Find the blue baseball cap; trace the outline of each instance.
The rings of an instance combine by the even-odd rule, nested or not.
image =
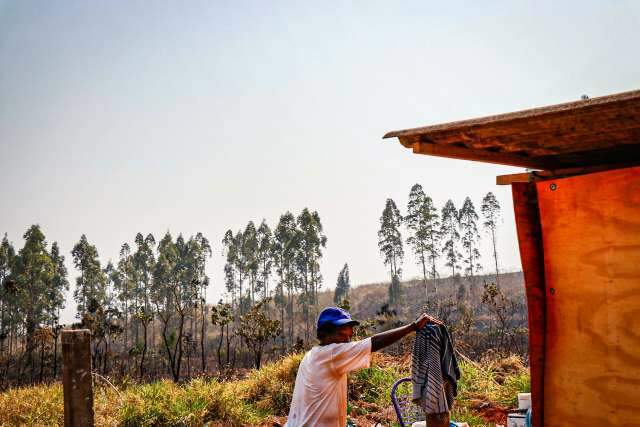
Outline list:
[[[347,311],[337,307],[325,307],[320,313],[318,317],[317,324],[317,328],[319,329],[326,324],[330,324],[334,326],[353,325],[357,325],[361,323],[351,318],[351,315]]]

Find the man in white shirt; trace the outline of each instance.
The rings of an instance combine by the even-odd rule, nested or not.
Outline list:
[[[408,334],[422,328],[429,322],[440,324],[439,321],[425,314],[410,324],[378,334],[360,341],[351,342],[353,327],[359,323],[351,318],[350,314],[344,310],[336,307],[327,307],[319,314],[317,325],[317,332],[320,345],[314,347],[306,353],[299,367],[294,388],[292,401],[286,427],[313,426],[345,427],[347,418],[347,374],[351,371],[369,366],[372,353],[394,343]]]

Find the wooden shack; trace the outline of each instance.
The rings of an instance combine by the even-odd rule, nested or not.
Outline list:
[[[596,426],[640,425],[640,90],[506,114],[386,133],[385,138],[397,137],[404,147],[412,149],[413,153],[523,167],[529,169],[523,173],[497,177],[497,184],[511,185],[522,266],[525,279],[529,325],[529,346],[534,426],[559,426],[567,425]]]

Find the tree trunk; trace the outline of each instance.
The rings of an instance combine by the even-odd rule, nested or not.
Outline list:
[[[226,327],[227,331],[226,338],[226,366],[229,366],[230,362],[230,341],[229,328],[229,324],[227,323]]]
[[[218,366],[218,367],[219,372],[222,368],[222,361],[221,350],[223,342],[224,336],[224,325],[220,325],[221,327],[221,332],[217,350]]]
[[[139,379],[141,382],[144,376],[144,368],[145,358],[147,350],[147,324],[146,319],[143,319],[142,324],[143,328],[144,340],[139,369]]]
[[[259,370],[261,366],[262,351],[261,346],[255,352],[255,368]]]
[[[309,342],[309,312],[311,293],[309,289],[309,285],[306,270],[303,280],[304,280],[304,286],[305,298],[304,302],[305,306],[304,310],[305,318],[305,342]]]
[[[205,346],[206,326],[206,322],[207,310],[206,306],[203,301],[201,306],[202,316],[202,320],[200,338],[201,349],[202,371],[203,373],[206,372],[206,361]],[[204,297],[203,300],[204,302]]]
[[[426,265],[424,251],[421,251],[421,256],[420,256],[422,268],[423,270],[423,277],[425,289],[425,294],[428,301],[429,296],[428,285],[426,273]]]
[[[500,289],[499,280],[499,275],[498,260],[496,243],[495,228],[496,227],[492,227],[491,229],[493,248],[495,264],[496,274],[496,285],[498,290]]]
[[[182,343],[182,339],[184,331],[184,323],[185,317],[182,312],[180,315],[180,321],[179,332],[176,345],[177,345],[174,359],[176,363],[176,366],[174,372],[174,381],[179,383],[180,375],[181,365],[183,353]]]
[[[126,292],[124,297],[125,301],[124,318],[124,349],[126,353],[128,349],[128,296]]]
[[[170,347],[167,335],[168,325],[170,318],[169,316],[165,319],[160,318],[163,323],[162,337],[169,364],[170,369],[172,374],[174,373],[174,357]]]
[[[293,303],[293,299],[292,292],[291,288],[289,286],[288,293],[288,305],[289,327],[289,342],[291,346],[293,345],[294,325]]]
[[[104,343],[105,347],[104,348],[104,354],[103,358],[102,371],[105,376],[107,374],[108,362],[108,356],[110,349],[110,344],[109,335],[106,335]]]
[[[57,354],[58,334],[54,334],[54,344],[53,363],[53,379],[55,380],[57,376]]]
[[[44,349],[45,347],[44,338],[41,343],[40,361],[40,365],[39,382],[41,383],[43,382],[44,364]]]

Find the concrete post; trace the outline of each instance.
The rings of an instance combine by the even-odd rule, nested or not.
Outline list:
[[[86,329],[80,330],[63,330],[61,334],[63,361],[64,422],[65,427],[94,426],[93,397],[91,366],[90,331]]]

